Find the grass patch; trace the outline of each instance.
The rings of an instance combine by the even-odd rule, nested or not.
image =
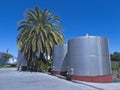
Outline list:
[[[14,66],[10,65],[6,65],[1,67],[0,68],[13,68],[17,66]]]

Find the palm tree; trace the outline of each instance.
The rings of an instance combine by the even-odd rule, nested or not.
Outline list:
[[[36,57],[45,62],[46,60],[45,56],[46,57],[47,57],[51,55],[53,45],[58,44],[63,44],[64,40],[64,37],[61,31],[63,29],[59,23],[60,22],[60,18],[57,16],[53,16],[54,13],[51,11],[47,9],[46,8],[43,12],[39,7],[35,7],[34,10],[30,9],[25,12],[25,17],[26,19],[19,22],[20,27],[19,25],[18,29],[20,32],[18,36],[17,37],[17,43],[21,51],[22,52],[23,52],[28,62],[28,67],[30,67],[33,63],[35,64],[37,60],[36,61]],[[19,45],[20,44],[22,45]]]

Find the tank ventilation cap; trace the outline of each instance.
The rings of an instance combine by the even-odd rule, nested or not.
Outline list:
[[[87,37],[90,35],[87,33],[84,35]]]

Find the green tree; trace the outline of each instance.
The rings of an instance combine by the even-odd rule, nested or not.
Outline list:
[[[120,53],[119,52],[115,52],[109,56],[111,56],[112,66],[112,67],[114,70],[118,70],[119,72],[120,66]]]
[[[119,79],[120,75],[119,77],[120,69],[120,52],[113,52],[115,53],[111,54],[112,66],[113,71],[117,71],[117,76]]]
[[[119,69],[119,63],[116,61],[112,61],[112,69],[117,70]]]
[[[8,53],[8,54],[4,52],[1,53],[1,58],[6,60],[13,57],[13,55],[12,55]]]
[[[21,52],[23,52],[27,60],[28,64],[28,68],[32,66],[34,66],[34,68],[40,68],[40,66],[44,66],[40,64],[38,65],[39,62],[42,62],[42,64],[46,64],[48,60],[47,56],[51,56],[52,49],[53,45],[58,44],[63,44],[64,40],[64,37],[61,31],[62,30],[63,30],[62,26],[58,23],[60,23],[60,18],[58,16],[54,16],[54,12],[47,9],[43,10],[42,11],[39,7],[35,7],[34,10],[30,9],[25,12],[25,17],[26,19],[19,22],[20,27],[19,25],[18,29],[20,32],[18,36],[17,37],[17,43]]]
[[[114,61],[120,61],[120,53],[118,52],[113,52],[115,53],[111,54],[111,60]]]

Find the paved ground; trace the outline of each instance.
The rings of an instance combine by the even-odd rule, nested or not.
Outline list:
[[[14,69],[8,68],[10,69],[0,69],[0,90],[120,90],[120,85],[119,81],[118,83],[92,83],[77,81],[72,81],[72,82],[53,76],[43,73],[27,72],[22,72],[16,71],[15,67]]]

